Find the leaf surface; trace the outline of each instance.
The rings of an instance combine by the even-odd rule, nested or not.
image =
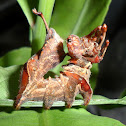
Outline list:
[[[93,115],[88,112],[83,108],[78,108],[80,109],[71,108],[73,109],[53,109],[46,111],[48,110],[42,110],[42,112],[40,113],[38,113],[35,111],[30,110],[14,111],[10,114],[5,112],[1,112],[0,115],[0,125],[3,126],[7,126],[8,124],[12,126],[18,125],[19,126],[40,126],[38,125],[47,126],[60,126],[58,125],[67,126],[103,126],[124,126],[123,124],[116,120],[110,118]]]
[[[31,56],[31,48],[27,47],[21,47],[23,48],[16,49],[9,52],[0,58],[0,66],[5,67],[15,65],[23,65],[26,61],[27,63],[27,61]]]

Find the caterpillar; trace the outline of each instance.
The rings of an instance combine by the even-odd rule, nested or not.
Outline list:
[[[62,67],[64,68],[63,72],[61,72],[59,77],[52,78],[50,77],[46,79],[43,77],[50,69],[54,67],[62,61],[66,54],[63,50],[63,40],[56,32],[53,28],[49,28],[46,22],[42,13],[43,12],[37,12],[37,9],[32,9],[33,13],[39,16],[41,16],[45,24],[47,32],[45,43],[42,49],[37,53],[30,58],[27,63],[25,63],[21,71],[20,80],[20,88],[17,96],[14,105],[16,109],[20,109],[21,105],[25,102],[30,100],[37,101],[43,101],[44,107],[46,109],[50,109],[55,101],[63,101],[66,103],[66,107],[69,108],[71,107],[74,101],[77,94],[81,94],[84,100],[84,105],[88,105],[92,96],[93,92],[89,83],[90,76],[91,72],[90,70],[92,66],[93,63],[98,63],[102,61],[108,46],[109,46],[109,40],[106,40],[104,47],[102,48],[103,43],[104,43],[107,30],[107,25],[103,23],[103,26],[99,26],[96,28],[89,34],[83,37],[79,38],[78,36],[74,35],[69,35],[66,41],[68,50],[68,55],[72,58],[68,61],[68,65]]]

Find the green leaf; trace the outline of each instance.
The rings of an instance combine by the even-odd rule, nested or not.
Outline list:
[[[11,126],[38,126],[39,124],[39,117],[38,119],[39,114],[37,112],[33,111],[15,111],[11,113],[11,114],[3,112],[0,112],[0,125],[3,126],[7,126],[9,124]]]
[[[0,67],[0,99],[8,99],[6,98],[14,99],[16,96],[18,92],[19,82],[18,83],[19,77],[20,73],[19,75],[20,67],[18,66],[12,66],[8,67],[5,67],[7,68]]]
[[[17,65],[21,65],[25,63],[26,61],[27,63],[27,61],[31,56],[31,48],[27,47],[23,47],[23,48],[13,50],[9,52],[2,57],[0,59],[0,66],[7,67],[8,66]]]
[[[12,126],[40,126],[38,125],[45,126],[81,126],[124,126],[122,123],[114,119],[93,115],[86,111],[85,109],[81,108],[77,109],[74,108],[70,109],[58,109],[46,110],[42,110],[41,113],[38,109],[39,113],[35,111],[31,110],[15,111],[14,111],[11,113],[1,112],[0,115],[0,125],[3,126],[7,126],[8,124]]]
[[[36,20],[35,25],[33,30],[33,34],[32,39],[33,40],[32,43],[32,54],[36,53],[42,46],[44,44],[46,35],[46,31],[45,26],[42,20],[39,16],[36,16]],[[51,17],[52,11],[54,4],[55,0],[39,0],[38,12],[39,11],[41,11],[43,14],[45,18],[48,25],[49,25]]]
[[[93,64],[91,70],[90,83],[93,90],[94,90],[96,84],[98,72],[99,71],[98,68],[98,63],[94,63],[96,64]]]
[[[89,104],[90,105],[98,105],[113,104],[126,105],[126,95],[124,98],[118,99],[111,99],[98,95],[93,95],[93,96]],[[43,102],[41,101],[42,102],[38,101],[40,102],[34,101],[29,101],[25,103],[21,106],[24,107],[43,107]],[[13,103],[14,101],[10,99],[0,99],[0,106],[13,106]],[[58,107],[65,106],[65,102],[59,101],[55,102],[54,103],[52,106],[53,107]],[[76,106],[83,105],[84,103],[84,101],[80,99],[76,100],[75,100],[72,106]],[[80,97],[81,99],[80,95],[78,98]]]
[[[75,0],[66,0],[60,1],[62,0],[56,0],[55,5],[54,13],[53,14],[51,20],[51,27],[53,27],[61,37],[66,38],[72,33],[72,34],[76,34],[80,36],[83,36],[89,33],[95,28],[99,25],[101,25],[103,22],[109,7],[111,0]]]

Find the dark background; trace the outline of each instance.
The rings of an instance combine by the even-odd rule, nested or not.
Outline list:
[[[105,96],[109,98],[119,98],[119,97],[122,92],[126,87],[126,34],[126,18],[125,14],[126,2],[125,0],[113,0],[110,6],[110,8],[104,22],[108,25],[107,39],[111,40],[110,41],[110,45],[105,56],[103,61],[99,64],[100,71],[98,77],[97,85],[94,94],[99,94]],[[0,0],[0,56],[2,56],[7,52],[13,49],[14,49],[25,46],[30,46],[29,40],[28,35],[29,37],[29,26],[27,20],[24,15],[20,7],[16,1],[14,0]],[[126,107],[122,107],[111,109],[101,109],[101,107],[95,106],[89,106],[88,110],[94,114],[111,117],[121,121],[122,123],[126,124]]]
[[[108,25],[107,39],[111,40],[110,41],[110,45],[104,58],[104,59],[99,65],[100,70],[97,81],[97,85],[94,94],[99,94],[105,96],[109,98],[119,98],[121,94],[126,88],[126,36],[126,13],[126,1],[124,0],[112,0],[112,2],[110,6],[110,8],[104,22]],[[108,110],[102,109],[98,107],[93,107],[93,110],[91,109],[93,113],[104,116],[107,116],[119,120],[125,124],[126,124],[126,107],[115,108],[113,109]]]
[[[29,25],[25,16],[21,9],[16,0],[0,0],[0,56],[4,55],[7,52],[13,49],[14,49],[25,46],[30,46],[29,39]]]

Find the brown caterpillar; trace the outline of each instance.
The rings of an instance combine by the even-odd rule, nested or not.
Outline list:
[[[19,88],[18,96],[16,98],[16,102],[15,100],[14,106],[18,106],[17,105],[21,98],[24,91],[29,83],[31,83],[30,81],[35,79],[33,78],[37,78],[38,80],[43,78],[43,77],[47,72],[58,64],[64,59],[65,55],[65,53],[63,49],[63,40],[56,32],[53,28],[49,28],[42,13],[41,12],[37,12],[36,9],[33,9],[33,12],[38,15],[42,18],[45,24],[46,29],[47,33],[45,41],[45,43],[42,49],[41,49],[35,54],[27,61],[22,68],[20,78],[20,90]]]
[[[96,63],[100,62],[103,58],[107,48],[109,44],[109,42],[107,39],[105,45],[103,48],[101,47],[105,39],[106,34],[107,30],[107,26],[104,24],[103,26],[99,26],[88,35],[80,38],[78,36],[74,35],[70,35],[67,39],[68,54],[72,57],[71,58],[68,65],[64,66],[64,71],[60,73],[60,77],[51,78],[45,79],[43,77],[49,70],[55,66],[60,62],[61,62],[65,55],[62,45],[63,41],[60,36],[56,33],[54,29],[51,28],[49,29],[47,24],[42,13],[38,12],[34,9],[33,8],[33,13],[42,17],[42,18],[45,23],[46,28],[48,33],[46,39],[46,43],[43,47],[43,50],[41,50],[31,58],[28,61],[24,66],[21,73],[20,87],[19,92],[16,99],[15,104],[16,109],[19,109],[23,103],[29,100],[39,101],[43,101],[45,109],[50,109],[54,101],[65,101],[67,105],[68,108],[70,108],[75,99],[75,96],[79,93],[81,94],[84,100],[84,105],[88,105],[93,93],[89,83],[90,73],[91,75],[90,68],[92,67],[92,63]]]

